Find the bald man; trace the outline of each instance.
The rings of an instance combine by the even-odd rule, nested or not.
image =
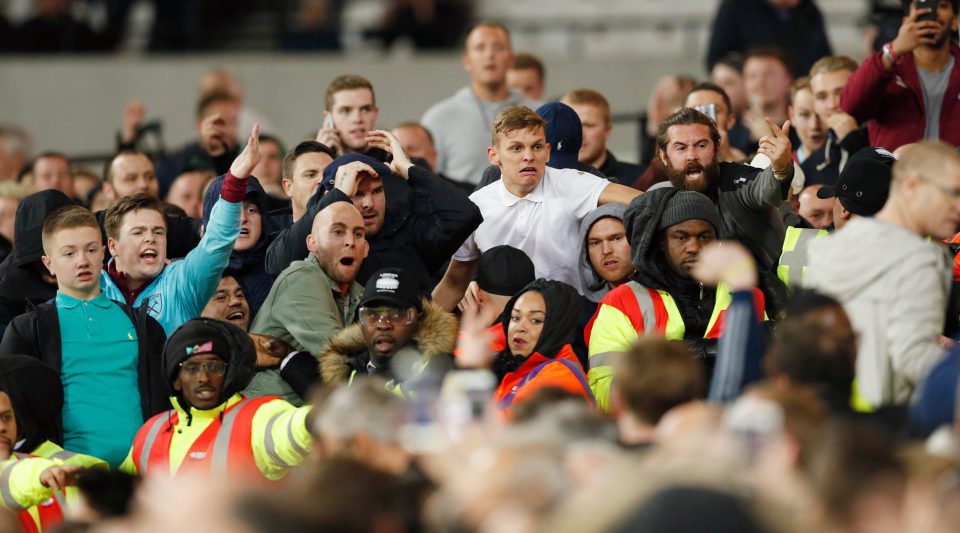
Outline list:
[[[827,229],[833,222],[833,210],[835,199],[834,197],[822,199],[817,196],[817,192],[823,187],[822,183],[806,187],[800,192],[798,213],[802,217],[815,229]]]
[[[833,235],[810,243],[807,286],[832,296],[842,303],[858,336],[856,375],[859,404],[877,407],[908,403],[920,382],[943,352],[939,337],[943,331],[951,276],[950,260],[940,241],[952,236],[960,224],[960,157],[954,147],[938,141],[921,141],[893,164],[892,181],[885,204],[874,217],[856,216]]]
[[[306,239],[309,252],[307,259],[294,262],[282,272],[273,285],[250,330],[253,333],[268,335],[285,341],[298,350],[317,354],[329,337],[350,323],[355,314],[364,287],[354,281],[369,250],[363,218],[351,202],[335,202],[318,212],[314,219],[311,232]]]

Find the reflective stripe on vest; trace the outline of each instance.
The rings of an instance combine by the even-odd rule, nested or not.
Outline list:
[[[243,399],[226,410],[222,416],[222,421],[214,420],[204,433],[209,429],[216,432],[213,442],[205,447],[200,458],[194,458],[194,465],[208,465],[212,474],[222,476],[226,475],[236,468],[251,467],[256,470],[251,440],[252,420],[260,406],[279,397],[273,396],[250,399]],[[176,413],[175,409],[156,416],[148,422],[148,427],[145,439],[140,444],[139,435],[134,445],[134,457],[140,464],[136,465],[139,473],[144,474],[149,470],[150,458],[157,454],[163,454],[163,458],[169,458],[169,446],[164,449],[159,449],[157,439],[162,428],[169,423],[169,418]],[[191,448],[177,472],[187,465],[187,459],[193,454],[193,447],[201,440],[202,434],[191,446]],[[273,451],[272,457],[276,452],[275,447],[268,446],[268,452]],[[272,434],[268,438],[268,443],[272,442]]]
[[[0,474],[0,497],[3,500],[4,506],[12,512],[16,513],[24,510],[24,507],[19,504],[14,498],[10,489],[10,477],[16,465],[14,464],[5,469]],[[28,457],[30,455],[16,452],[13,455],[19,459]]]
[[[663,297],[665,293],[658,291],[653,291],[634,281],[630,281],[626,284],[630,289],[637,303],[643,325],[643,336],[666,336],[668,329],[671,334],[675,334],[677,320],[680,316],[672,297],[669,302],[673,309],[668,308]],[[602,352],[589,355],[589,364],[591,368],[607,366],[612,366],[612,359],[618,352]],[[680,318],[680,338],[682,339],[683,325]],[[670,325],[671,321],[675,323],[671,329]]]
[[[163,426],[170,423],[169,418],[177,412],[172,409],[166,412],[156,415],[150,422],[150,426],[145,439],[138,453],[134,450],[134,460],[138,462],[136,465],[139,475],[146,475],[149,468],[149,458],[157,437]]]
[[[26,509],[13,498],[9,484],[12,471],[17,465],[14,464],[5,469],[0,476],[0,496],[8,510],[17,514],[17,520],[23,532],[37,532],[54,527],[63,523],[64,519],[63,510],[66,506],[66,500],[63,493],[59,491],[54,491],[52,497],[46,501]],[[13,452],[17,460],[32,457],[43,457],[17,452]],[[72,456],[77,454],[66,452]]]
[[[787,227],[782,252],[777,270],[777,276],[786,286],[790,290],[803,287],[807,266],[807,252],[810,241],[822,238],[830,233],[826,230],[820,230],[803,228]]]

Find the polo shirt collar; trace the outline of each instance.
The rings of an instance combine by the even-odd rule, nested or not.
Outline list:
[[[56,304],[58,308],[73,309],[80,305],[83,300],[78,299],[58,291],[56,298]],[[96,297],[87,301],[92,304],[103,309],[106,309],[110,307],[112,303],[102,291]]]
[[[546,180],[548,171],[545,166],[544,175],[534,190],[524,197],[522,198],[516,196],[508,190],[503,182],[502,177],[499,181],[500,189],[500,199],[505,207],[510,207],[516,204],[522,200],[538,203],[542,202],[543,198],[544,181]]]

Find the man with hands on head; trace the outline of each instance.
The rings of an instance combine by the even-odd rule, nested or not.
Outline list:
[[[923,139],[941,139],[953,146],[960,146],[960,106],[956,105],[960,89],[960,48],[950,39],[958,30],[958,0],[937,0],[932,11],[928,8],[917,9],[916,1],[905,0],[904,4],[906,13],[895,40],[884,45],[882,50],[865,59],[858,69],[850,76],[840,102],[841,108],[862,123],[868,121],[869,145],[882,147],[892,151],[905,144],[913,143]]]
[[[479,209],[463,195],[457,187],[412,162],[393,135],[387,131],[377,130],[369,133],[367,140],[370,147],[384,150],[394,157],[389,166],[369,156],[355,153],[339,157],[327,166],[323,173],[322,188],[326,193],[308,209],[308,215],[336,202],[351,202],[361,213],[370,245],[370,253],[357,277],[358,282],[364,283],[372,273],[382,268],[401,268],[427,282],[482,220]],[[306,257],[308,252],[305,239],[311,228],[307,223],[298,220],[283,243],[275,241],[268,252],[268,272]],[[406,203],[386,198],[384,180],[394,179],[392,173],[406,181],[413,195]]]

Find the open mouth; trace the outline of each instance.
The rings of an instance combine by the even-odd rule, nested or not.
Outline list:
[[[89,281],[93,276],[91,272],[87,271],[81,271],[76,276],[78,280],[85,281]]]
[[[610,260],[603,262],[603,264],[604,268],[611,269],[611,270],[615,268],[619,265],[619,261],[617,260]]]
[[[145,249],[140,255],[141,260],[148,263],[153,263],[157,261],[159,257],[158,251],[154,249]]]
[[[527,344],[527,342],[525,339],[518,337],[514,337],[511,341],[512,344],[516,346],[521,347]]]
[[[249,228],[241,228],[238,239],[239,238],[249,237],[250,232]]]
[[[231,313],[226,316],[226,320],[231,321],[242,321],[247,315],[242,311],[236,311]]]
[[[208,387],[200,387],[194,391],[197,398],[204,400],[210,400],[216,398],[216,390],[212,388]]]
[[[525,167],[520,169],[520,175],[525,176],[536,176],[536,169],[533,167]]]
[[[374,339],[374,346],[376,350],[382,353],[388,352],[392,350],[396,343],[395,339],[386,336],[382,336]]]
[[[353,266],[356,260],[352,257],[344,257],[339,260],[340,264],[348,267]]]

